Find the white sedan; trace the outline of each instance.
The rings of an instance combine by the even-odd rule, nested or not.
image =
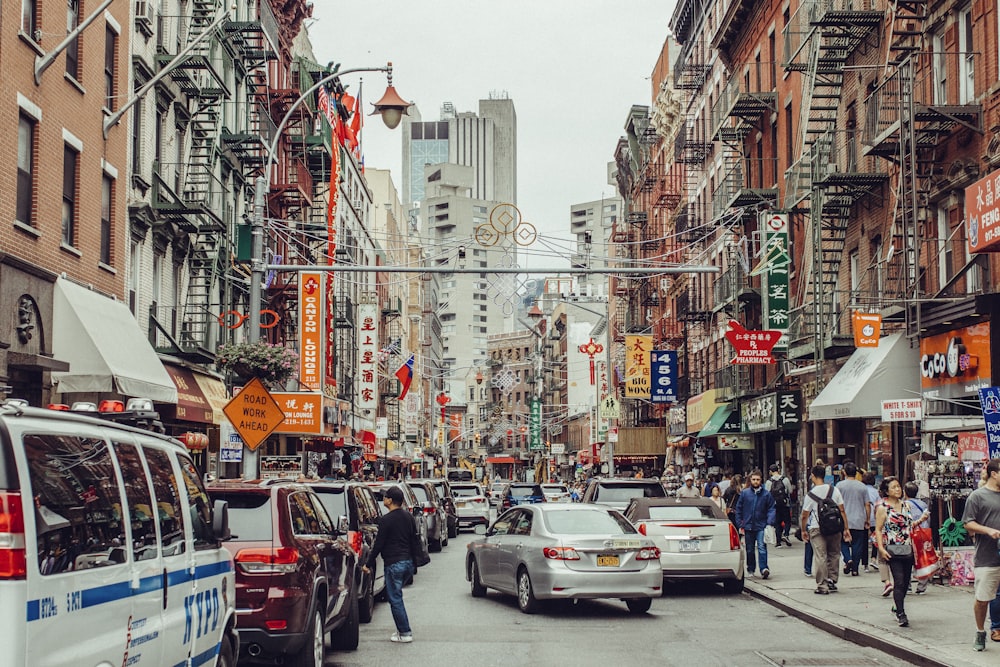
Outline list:
[[[466,573],[473,597],[483,597],[489,587],[515,596],[522,613],[533,613],[543,599],[623,599],[632,613],[641,614],[649,610],[653,597],[658,597],[662,590],[662,574],[659,561],[660,553],[653,540],[642,535],[616,510],[602,506],[560,503],[521,504],[503,513],[487,531],[478,527],[476,532],[485,536],[467,544]]]
[[[481,486],[477,483],[457,482],[451,482],[451,488],[458,519],[459,530],[465,527],[473,527],[477,525],[488,525],[490,514],[490,502]]]
[[[562,484],[541,484],[542,490],[547,502],[556,502],[567,503],[571,501],[571,496],[567,487]]]

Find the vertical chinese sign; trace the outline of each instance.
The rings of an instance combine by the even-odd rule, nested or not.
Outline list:
[[[658,404],[677,403],[677,352],[657,350],[651,352],[651,373],[652,379],[651,402]]]
[[[377,406],[378,384],[378,305],[374,303],[359,303],[358,308],[358,375],[357,380],[358,390],[356,395],[355,404],[358,409],[365,410],[375,410]]]
[[[541,438],[541,400],[537,397],[533,397],[530,406],[530,434],[529,451],[536,451],[544,449]]]
[[[760,225],[762,232],[763,258],[753,272],[762,275],[763,307],[763,329],[781,331],[781,337],[775,347],[779,349],[786,349],[789,320],[789,274],[791,266],[789,248],[788,213],[761,212],[760,217]]]
[[[323,336],[322,316],[323,304],[322,276],[319,272],[313,273],[299,273],[299,292],[298,296],[299,310],[299,380],[301,388],[310,391],[320,391],[321,387]]]
[[[326,312],[326,338],[324,342],[325,352],[325,380],[327,395],[336,396],[335,341],[335,304],[334,271],[326,271],[325,290]],[[337,233],[337,215],[339,195],[340,169],[340,146],[336,140],[332,140],[330,176],[330,184],[328,195],[326,263],[331,266],[335,263]],[[331,99],[326,86],[321,86],[318,92],[318,107],[323,113],[332,131],[337,125],[339,119],[335,101]]]
[[[625,336],[626,353],[625,364],[625,398],[650,398],[650,353],[652,346],[652,336],[633,336]]]

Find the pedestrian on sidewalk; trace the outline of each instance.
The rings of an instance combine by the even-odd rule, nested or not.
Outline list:
[[[875,488],[875,481],[876,477],[874,471],[866,471],[863,476],[863,484],[865,485],[868,496],[867,500],[869,504],[868,527],[868,535],[866,536],[865,547],[863,554],[863,566],[866,572],[870,572],[873,569],[878,569],[877,552],[877,547],[874,538],[875,513],[877,504],[881,498],[878,489]],[[872,559],[876,561],[872,566]],[[885,578],[881,579],[884,583]]]
[[[813,566],[817,587],[814,592],[825,595],[831,592],[836,592],[839,575],[839,568],[841,541],[851,539],[841,493],[831,484],[825,484],[826,466],[816,465],[811,470],[813,489],[806,495],[800,520],[803,534],[808,535],[815,555]]]
[[[761,576],[766,580],[770,574],[767,559],[767,545],[764,539],[764,533],[766,526],[775,524],[775,505],[773,496],[762,488],[762,474],[758,469],[750,473],[748,487],[741,492],[737,500],[735,510],[737,527],[746,538],[747,570],[752,577],[759,562]]]
[[[736,503],[743,488],[743,479],[741,474],[734,474],[731,479],[730,484],[725,490],[723,494],[723,499],[726,504],[726,512],[732,523],[736,525],[735,509]]]
[[[985,651],[986,632],[984,627],[990,601],[994,600],[1000,587],[1000,553],[998,553],[998,538],[1000,538],[1000,459],[991,459],[986,466],[987,480],[985,484],[971,493],[967,498],[962,520],[967,531],[974,536],[975,547],[974,558],[975,595],[974,612],[977,629],[974,645],[976,651]]]
[[[412,633],[404,603],[402,590],[404,583],[415,573],[418,553],[416,523],[412,514],[401,507],[404,499],[402,490],[396,485],[387,487],[383,494],[383,503],[389,512],[378,519],[378,531],[376,540],[363,570],[368,573],[376,566],[377,558],[381,553],[384,563],[385,584],[386,594],[397,631],[391,635],[390,642],[409,643],[413,641]]]
[[[849,461],[844,464],[843,469],[844,478],[836,487],[843,497],[848,529],[851,535],[851,540],[842,544],[842,554],[844,561],[844,574],[858,576],[863,555],[867,547],[870,507],[868,496],[868,491],[864,484],[856,479],[857,472],[856,463]]]
[[[776,518],[775,525],[776,548],[784,544],[791,547],[792,545],[789,539],[791,524],[790,502],[792,487],[790,482],[785,475],[781,474],[778,464],[772,463],[769,467],[770,477],[764,487],[771,495],[775,502],[775,512]]]
[[[882,480],[881,489],[886,496],[876,512],[876,537],[880,558],[887,563],[892,576],[894,609],[899,627],[908,627],[908,621],[904,605],[911,578],[914,561],[914,556],[911,532],[912,528],[928,518],[930,512],[925,512],[915,519],[911,513],[910,504],[904,501],[902,487],[898,479],[890,476]]]
[[[726,506],[721,494],[718,486],[712,488],[711,494],[710,501],[720,509],[721,511],[726,512]]]
[[[928,519],[915,525],[915,527],[931,529],[929,518],[930,514],[927,503],[917,497],[919,493],[919,485],[914,481],[908,481],[904,486],[904,491],[905,497],[910,506],[912,516],[928,515]],[[930,576],[917,579],[917,583],[915,591],[915,595],[922,595],[926,594]]]

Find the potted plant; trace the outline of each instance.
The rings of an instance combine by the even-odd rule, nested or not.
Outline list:
[[[299,356],[295,350],[280,344],[271,344],[266,341],[262,341],[222,344],[216,354],[216,363],[220,370],[231,373],[247,381],[255,377],[268,385],[283,386],[296,370]]]

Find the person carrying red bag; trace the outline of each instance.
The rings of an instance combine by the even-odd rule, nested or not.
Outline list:
[[[914,568],[913,575],[917,580],[915,594],[922,595],[926,593],[930,578],[939,567],[938,556],[933,544],[933,538],[929,518],[919,524],[914,524],[911,531],[914,554]],[[911,506],[911,514],[915,516],[925,515],[930,516],[927,505],[917,498],[919,491],[918,483],[910,481],[905,484],[904,489],[907,501]]]

